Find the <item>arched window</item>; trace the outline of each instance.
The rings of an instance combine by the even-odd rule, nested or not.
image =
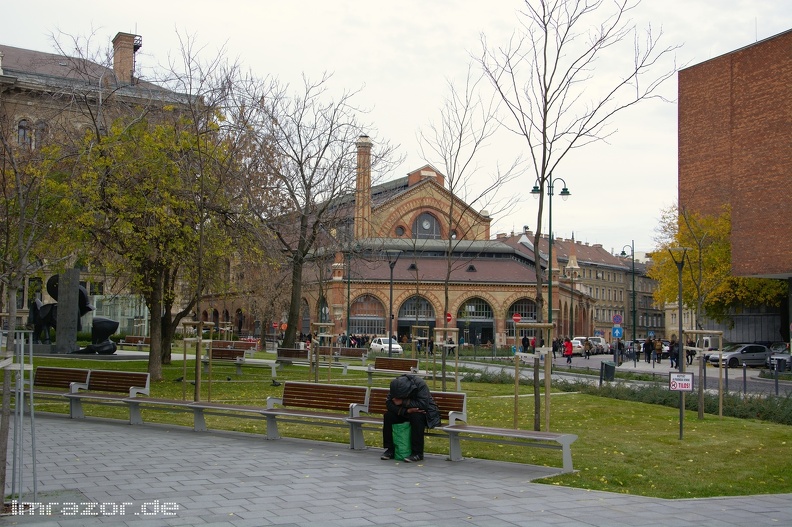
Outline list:
[[[532,322],[536,320],[536,315],[537,311],[535,302],[528,299],[521,299],[510,306],[507,313],[507,320],[512,320],[512,317],[516,314],[520,314],[522,322]],[[515,326],[512,324],[507,324],[507,335],[513,338]],[[519,337],[525,335],[534,336],[536,331],[523,329],[520,332]]]
[[[44,144],[45,141],[48,134],[48,128],[47,123],[43,121],[38,121],[35,126],[34,136],[33,138],[34,142],[32,146],[34,148],[41,148]]]
[[[399,311],[398,317],[400,321],[405,321],[434,322],[435,318],[435,312],[430,302],[423,297],[417,295],[410,298],[403,303]]]
[[[385,326],[386,316],[384,306],[380,300],[373,296],[366,294],[355,299],[351,306],[350,321],[350,333],[354,335],[381,335],[385,333]]]
[[[436,217],[428,213],[421,213],[413,224],[413,237],[417,239],[440,239],[441,235],[441,231],[439,222]]]
[[[18,124],[18,144],[21,146],[25,146],[29,148],[32,146],[32,135],[29,121],[25,119],[21,119]]]

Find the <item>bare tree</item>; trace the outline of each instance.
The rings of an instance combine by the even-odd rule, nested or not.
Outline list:
[[[348,210],[341,205],[354,191],[356,153],[355,142],[364,130],[357,117],[363,112],[353,104],[356,92],[344,91],[333,99],[330,89],[330,75],[325,74],[317,82],[304,77],[301,89],[295,93],[290,93],[289,87],[275,81],[257,86],[251,85],[244,105],[251,110],[246,116],[246,127],[259,143],[260,151],[256,157],[257,169],[266,176],[266,189],[262,189],[260,178],[253,178],[247,205],[258,217],[259,225],[278,245],[291,270],[291,299],[283,345],[293,347],[299,325],[304,266],[316,249],[322,232],[342,223]],[[263,191],[276,202],[264,203],[258,197]],[[386,153],[391,149],[386,143],[380,150]]]
[[[539,192],[539,204],[533,248],[537,270],[541,267],[539,248],[546,191],[561,163],[573,150],[606,139],[616,131],[609,126],[616,114],[646,100],[660,98],[659,87],[677,72],[676,65],[666,66],[677,46],[661,47],[662,31],[654,33],[650,25],[641,35],[628,16],[639,2],[632,0],[526,0],[519,16],[519,27],[504,47],[492,45],[482,36],[482,52],[479,61],[486,76],[502,101],[507,115],[502,122],[511,131],[524,139]],[[537,303],[539,321],[544,321],[543,275],[537,271]],[[621,64],[618,59],[620,52],[632,57],[629,63]],[[596,64],[598,60],[606,57],[609,63]]]
[[[514,205],[515,199],[508,199],[500,203],[496,199],[497,191],[517,175],[520,160],[516,160],[503,171],[498,166],[488,178],[479,164],[480,155],[497,129],[495,115],[496,105],[494,101],[481,99],[479,85],[484,78],[474,76],[469,67],[468,72],[461,88],[449,82],[449,93],[441,109],[439,122],[430,124],[426,132],[419,133],[422,157],[444,171],[450,196],[448,209],[443,211],[443,221],[446,227],[445,252],[446,265],[444,280],[444,313],[449,311],[449,290],[452,273],[465,265],[486,247],[486,243],[477,245],[471,242],[481,240],[485,225],[491,216],[505,211]],[[442,353],[442,389],[446,390],[446,354]],[[498,211],[488,210],[487,216],[482,212],[492,206],[499,206]],[[462,258],[456,248],[461,246],[465,248]],[[443,329],[448,328],[448,323],[443,316]]]

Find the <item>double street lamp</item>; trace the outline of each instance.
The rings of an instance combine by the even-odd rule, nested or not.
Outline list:
[[[564,179],[560,177],[553,179],[551,173],[547,180],[548,210],[548,230],[549,234],[548,241],[548,263],[547,267],[548,271],[548,323],[552,323],[553,319],[552,310],[553,312],[552,293],[552,256],[553,238],[552,223],[552,199],[554,192],[554,185],[557,181],[561,181],[563,185],[560,195],[565,202],[571,194]],[[530,193],[538,199],[542,192],[539,184],[535,184]],[[536,261],[537,268],[540,268],[540,263]],[[538,246],[534,249],[538,252]],[[537,254],[537,260],[539,259]]]
[[[402,251],[400,250],[388,250],[385,251],[388,261],[390,269],[390,284],[389,307],[388,336],[388,356],[392,358],[392,346],[393,336],[392,332],[393,316],[393,280],[394,268],[399,258]]]
[[[635,276],[635,263],[634,240],[631,240],[631,244],[629,246],[625,245],[622,249],[620,256],[624,259],[627,255],[625,249],[630,246],[630,254],[632,262],[631,272],[632,276],[632,341],[633,353],[635,353],[636,339],[636,299]]]

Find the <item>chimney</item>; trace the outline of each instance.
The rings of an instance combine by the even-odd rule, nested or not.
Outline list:
[[[365,135],[361,135],[356,143],[357,149],[357,166],[354,223],[354,235],[355,239],[363,239],[371,237],[371,151],[372,143],[369,137]]]
[[[112,42],[113,46],[113,69],[117,80],[119,84],[133,84],[135,65],[135,55],[142,45],[142,38],[137,35],[119,32],[114,38]]]

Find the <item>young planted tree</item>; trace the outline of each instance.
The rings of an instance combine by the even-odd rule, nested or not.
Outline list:
[[[430,124],[427,130],[418,134],[423,158],[445,173],[449,207],[437,212],[444,224],[445,238],[444,313],[450,312],[450,291],[451,276],[454,271],[464,267],[487,247],[488,239],[482,236],[489,218],[512,207],[516,200],[512,199],[500,203],[496,202],[497,191],[516,176],[517,160],[502,172],[498,166],[488,178],[479,164],[479,159],[489,140],[497,130],[493,101],[486,101],[481,98],[479,86],[482,79],[474,77],[469,70],[462,87],[449,83],[449,94],[441,108],[439,122]],[[446,354],[442,353],[442,389],[446,390]],[[488,217],[479,212],[490,208]],[[448,323],[443,316],[443,328],[447,329]],[[498,210],[492,210],[491,206],[499,206]]]
[[[616,131],[609,126],[617,114],[643,101],[660,98],[659,87],[676,73],[676,65],[664,66],[676,47],[660,47],[661,32],[655,34],[649,26],[641,37],[628,16],[639,3],[632,0],[609,2],[602,0],[525,0],[518,27],[510,41],[504,46],[493,45],[482,37],[482,53],[479,61],[486,76],[502,101],[506,116],[502,121],[505,126],[524,140],[539,195],[539,204],[533,248],[536,265],[540,269],[539,243],[541,238],[546,191],[553,181],[553,174],[559,175],[562,162],[574,150],[605,139]],[[537,316],[543,321],[544,298],[542,273],[537,271]],[[631,58],[622,62],[619,57]],[[599,61],[607,56],[607,62]]]

